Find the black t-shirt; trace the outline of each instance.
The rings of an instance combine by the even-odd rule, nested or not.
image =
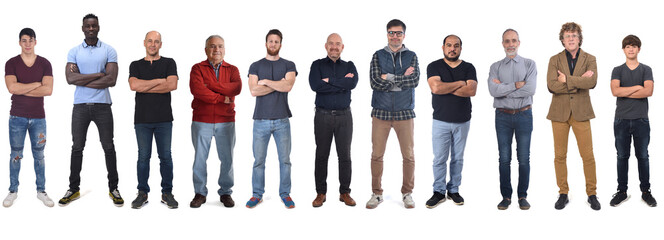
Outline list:
[[[434,119],[447,122],[458,123],[466,122],[470,120],[472,106],[470,97],[461,97],[451,94],[432,94],[432,105],[434,110],[433,117]],[[467,62],[463,61],[455,68],[451,68],[442,58],[429,64],[427,68],[427,78],[434,76],[439,76],[442,82],[450,82],[472,80],[477,81],[476,71],[473,65]]]
[[[152,123],[173,121],[173,118],[171,104],[171,96],[170,92],[166,93],[146,93],[136,92],[135,101],[136,101],[135,110],[134,123]],[[132,62],[130,66],[130,77],[135,77],[142,80],[150,80],[162,78],[165,78],[172,75],[177,75],[177,69],[175,61],[170,58],[162,57],[159,59],[151,62],[142,59]]]

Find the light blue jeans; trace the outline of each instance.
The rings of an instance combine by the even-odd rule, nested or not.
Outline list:
[[[265,162],[270,136],[273,136],[277,147],[280,170],[280,181],[279,194],[281,198],[290,195],[291,183],[291,164],[290,160],[291,144],[291,138],[290,123],[288,118],[283,119],[269,120],[254,120],[253,133],[253,152],[255,160],[253,167],[252,177],[253,197],[261,198],[264,193],[265,181]]]
[[[9,192],[15,192],[18,190],[19,180],[19,175],[23,153],[26,132],[28,132],[30,137],[32,152],[34,160],[34,167],[36,178],[37,192],[45,192],[45,176],[44,151],[46,140],[46,122],[44,118],[27,118],[14,116],[10,116],[9,123],[9,139],[11,148],[10,159],[10,183]]]
[[[458,193],[461,182],[461,173],[463,166],[463,156],[470,125],[470,121],[462,123],[450,123],[433,119],[432,128],[432,140],[434,157],[433,162],[433,172],[434,176],[433,191],[445,194],[447,190],[451,193]],[[447,165],[447,161],[449,155],[451,159],[449,165],[450,179],[446,185]]]
[[[192,140],[195,150],[195,157],[193,167],[193,180],[195,193],[207,196],[208,190],[206,186],[207,182],[207,163],[212,137],[215,138],[218,156],[221,162],[218,183],[220,187],[218,191],[218,195],[229,195],[233,193],[231,189],[234,185],[233,162],[233,151],[236,139],[235,126],[235,122],[217,123],[206,123],[193,121],[191,127]]]

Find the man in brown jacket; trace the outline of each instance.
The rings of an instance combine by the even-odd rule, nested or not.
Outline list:
[[[588,202],[593,210],[599,210],[601,207],[596,195],[596,172],[595,161],[592,146],[592,138],[590,120],[595,117],[590,100],[589,90],[595,87],[597,79],[597,67],[595,57],[580,49],[583,40],[581,26],[573,22],[564,23],[558,36],[565,50],[555,55],[550,58],[547,76],[548,89],[552,94],[552,100],[547,118],[552,121],[555,155],[554,164],[560,197],[555,204],[555,208],[559,210],[564,208],[569,201],[568,196],[567,170],[566,161],[569,131],[571,126],[577,141],[580,155],[583,161],[584,173],[586,180],[586,192],[588,196]]]

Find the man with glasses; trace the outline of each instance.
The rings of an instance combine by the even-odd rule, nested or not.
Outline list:
[[[563,209],[569,201],[568,194],[569,189],[567,181],[567,166],[566,162],[569,132],[570,126],[575,134],[580,154],[582,159],[586,183],[586,192],[588,196],[588,202],[593,210],[600,210],[601,206],[596,195],[596,172],[595,161],[592,146],[592,138],[590,120],[595,117],[589,95],[589,90],[595,87],[597,79],[597,66],[595,57],[580,49],[583,39],[581,26],[573,22],[569,22],[562,25],[558,37],[565,49],[550,58],[547,75],[547,86],[552,95],[552,100],[547,117],[552,123],[555,155],[554,162],[556,177],[560,195],[554,206],[558,210]]]
[[[372,101],[372,147],[371,162],[372,184],[372,195],[365,208],[373,209],[383,202],[383,190],[381,184],[383,169],[383,158],[390,129],[394,128],[399,142],[403,160],[403,179],[401,191],[403,203],[406,208],[414,208],[415,204],[411,195],[414,185],[414,120],[415,116],[414,107],[415,92],[414,88],[418,86],[420,72],[416,54],[404,46],[403,41],[405,37],[406,25],[398,19],[393,19],[387,23],[387,31],[388,45],[374,53],[370,66],[370,83],[373,90]]]

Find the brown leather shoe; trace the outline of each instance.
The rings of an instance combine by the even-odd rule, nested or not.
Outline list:
[[[206,202],[206,196],[204,196],[200,194],[196,194],[192,201],[190,203],[190,207],[193,208],[198,208],[203,204]]]
[[[326,195],[324,194],[317,194],[316,198],[313,200],[312,205],[314,207],[321,207],[326,200]]]
[[[356,204],[356,203],[351,197],[349,194],[350,193],[345,193],[341,194],[339,199],[340,201],[345,203],[348,206],[355,206]]]
[[[223,204],[225,208],[226,207],[229,208],[234,207],[235,204],[231,196],[232,195],[225,194],[227,195],[222,195],[220,196],[220,200]]]

